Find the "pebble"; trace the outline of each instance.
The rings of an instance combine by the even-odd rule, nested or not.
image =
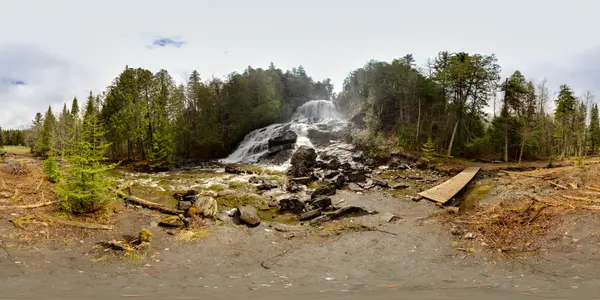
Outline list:
[[[326,279],[324,280],[331,281],[336,279],[331,277],[326,277],[328,278],[324,278]]]
[[[473,239],[475,238],[475,234],[471,232],[467,233],[462,237],[465,239]]]

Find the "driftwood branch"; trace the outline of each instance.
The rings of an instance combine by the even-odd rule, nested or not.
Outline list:
[[[140,198],[132,195],[128,195],[121,191],[117,191],[117,195],[123,199],[129,202],[149,209],[156,210],[162,213],[172,215],[179,215],[184,213],[184,211],[166,207],[166,206],[146,200]]]
[[[568,188],[562,185],[555,183],[551,181],[549,181],[550,184],[559,188],[566,190],[568,190]]]
[[[99,224],[87,223],[72,221],[64,220],[56,218],[40,213],[35,213],[36,217],[47,221],[65,225],[83,228],[87,229],[102,230],[112,230],[113,228],[112,226]]]
[[[45,206],[48,206],[59,202],[57,201],[48,201],[50,202],[45,202],[41,203],[28,205],[16,206],[0,206],[0,210],[20,209],[28,209],[37,208]]]

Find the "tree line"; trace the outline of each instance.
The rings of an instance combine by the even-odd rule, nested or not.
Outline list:
[[[385,156],[392,147],[418,151],[430,140],[436,153],[489,160],[518,161],[529,159],[561,158],[596,154],[600,143],[600,128],[597,105],[594,101],[594,97],[589,91],[578,98],[571,87],[565,84],[561,85],[555,97],[550,92],[545,81],[536,83],[528,79],[518,70],[502,81],[500,74],[501,69],[495,56],[464,52],[454,53],[443,51],[420,67],[416,65],[412,55],[408,55],[390,62],[370,61],[363,67],[351,72],[344,82],[343,89],[335,99],[336,104],[353,118],[352,140],[375,156]],[[556,107],[553,112],[548,109],[550,101],[554,101]],[[493,106],[493,116],[485,112],[488,106]],[[496,114],[496,105],[501,109]]]
[[[251,131],[272,123],[288,119],[297,107],[312,99],[332,99],[333,87],[330,80],[314,81],[301,66],[285,72],[271,64],[268,69],[248,67],[243,73],[232,73],[224,80],[217,78],[202,80],[198,71],[192,71],[185,83],[178,85],[165,69],[154,73],[142,68],[125,68],[102,93],[88,96],[87,103],[92,103],[101,125],[106,132],[104,138],[109,146],[105,154],[110,160],[147,161],[151,169],[168,169],[173,163],[173,159],[207,159],[224,157]],[[28,132],[31,138],[27,140],[32,151],[42,156],[54,155],[67,156],[73,154],[70,144],[78,135],[76,121],[82,117],[76,97],[68,108],[66,103],[61,112],[55,115],[50,106],[45,114],[37,113]]]

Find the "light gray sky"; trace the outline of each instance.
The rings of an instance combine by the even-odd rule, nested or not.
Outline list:
[[[600,1],[590,0],[436,0],[372,0],[368,1],[312,0],[295,1],[275,0],[188,0],[119,0],[87,1],[75,0],[0,0],[0,126],[12,128],[30,124],[35,112],[44,112],[50,103],[56,111],[75,96],[84,99],[90,90],[100,92],[122,71],[125,65],[147,68],[154,71],[164,67],[180,83],[192,69],[197,69],[205,79],[212,76],[224,76],[233,71],[241,71],[248,66],[265,67],[272,61],[282,69],[303,65],[312,79],[319,80],[330,77],[338,92],[347,74],[372,59],[388,61],[412,52],[419,65],[442,50],[476,52],[497,55],[505,76],[518,68],[530,79],[546,78],[553,93],[561,83],[570,84],[580,94],[589,89],[600,95],[600,40],[596,39],[600,21]],[[180,45],[152,46],[153,41],[161,38],[184,43]]]

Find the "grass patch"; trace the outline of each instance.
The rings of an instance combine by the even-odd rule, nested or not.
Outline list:
[[[477,184],[471,188],[465,193],[464,200],[460,203],[460,207],[461,211],[474,209],[480,204],[478,203],[488,195],[489,191],[493,189],[493,185],[479,185]]]
[[[245,172],[260,175],[283,175],[282,171],[266,169],[256,165],[240,165],[236,167],[236,168]]]
[[[19,154],[29,154],[30,152],[30,148],[25,146],[5,146],[1,149],[10,153]]]
[[[231,194],[220,195],[214,199],[217,201],[219,208],[223,207],[229,209],[239,207],[237,206],[245,204],[248,205],[252,205],[258,208],[266,206],[266,200],[260,196],[255,194],[243,193],[229,193]]]
[[[227,186],[223,184],[215,183],[216,184],[211,184],[211,185],[204,188],[202,189],[214,191],[216,192],[220,192],[224,191],[227,187]]]

